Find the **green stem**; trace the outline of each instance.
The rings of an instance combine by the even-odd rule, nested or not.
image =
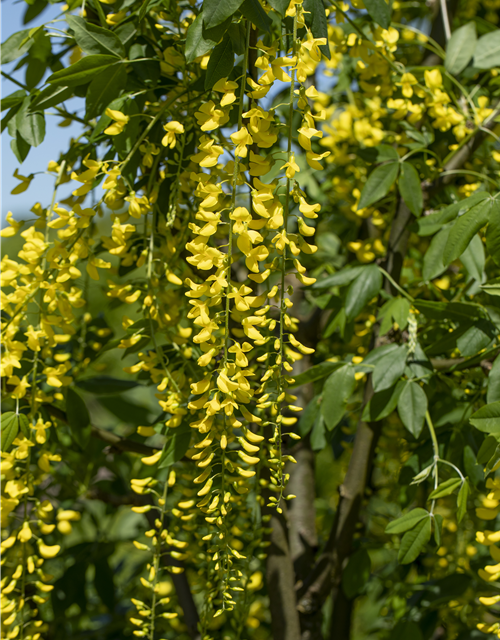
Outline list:
[[[432,442],[433,450],[433,457],[434,461],[433,465],[434,491],[438,486],[439,482],[438,465],[438,461],[440,460],[439,451],[439,446],[436,434],[435,429],[432,422],[429,411],[427,409],[425,416],[431,438]],[[431,506],[430,513],[433,514],[436,500],[432,500]]]

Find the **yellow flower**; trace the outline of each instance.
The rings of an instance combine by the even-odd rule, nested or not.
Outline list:
[[[285,174],[288,179],[292,179],[295,175],[295,173],[300,171],[299,167],[295,161],[295,154],[291,153],[288,161],[282,166],[279,168],[282,170],[286,168]]]
[[[176,143],[176,135],[184,133],[184,126],[180,122],[176,121],[172,121],[164,125],[164,129],[167,133],[162,140],[162,145],[167,146],[171,149],[175,147]]]
[[[228,81],[227,78],[223,78],[218,80],[213,87],[213,91],[214,90],[218,92],[225,93],[221,99],[220,105],[223,107],[232,104],[236,99],[236,91],[238,87],[238,83],[232,81]]]
[[[241,157],[247,157],[247,145],[251,145],[253,143],[252,136],[248,132],[247,127],[242,127],[240,130],[230,135],[231,140],[236,146],[235,155]]]
[[[115,121],[103,131],[104,133],[110,135],[117,135],[121,133],[128,122],[129,122],[130,118],[129,116],[124,114],[120,111],[107,108],[105,111],[105,115]]]

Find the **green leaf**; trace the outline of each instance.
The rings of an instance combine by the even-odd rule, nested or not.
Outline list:
[[[13,34],[1,45],[0,54],[3,65],[14,61],[28,51],[35,41],[29,37],[31,29],[27,29]]]
[[[30,105],[30,111],[35,110],[39,110],[41,111],[60,104],[66,100],[73,96],[73,90],[67,87],[55,85],[49,85],[39,93]]]
[[[68,14],[65,16],[69,26],[73,31],[76,42],[83,52],[90,55],[97,54],[113,55],[121,58],[125,58],[125,49],[122,43],[116,34],[112,31],[88,22],[81,17]]]
[[[490,458],[494,455],[495,451],[499,446],[496,438],[492,436],[487,436],[482,443],[479,449],[477,456],[477,460],[478,464],[486,464]]]
[[[488,376],[488,384],[487,393],[486,400],[487,398],[487,403],[500,402],[500,356],[497,356],[493,363],[493,364]]]
[[[439,515],[441,514],[436,514],[434,518],[434,539],[437,547],[441,546],[442,528],[443,520],[443,516]]]
[[[488,433],[496,437],[500,436],[500,401],[497,401],[484,406],[473,414],[470,418],[470,422],[479,430],[483,432]]]
[[[401,393],[404,387],[405,383],[402,379],[395,385],[382,391],[375,393],[366,405],[362,415],[362,420],[366,422],[375,422],[383,419],[389,415],[395,410]]]
[[[442,321],[446,319],[461,321],[469,319],[485,317],[485,310],[480,305],[469,303],[449,303],[427,300],[422,300],[416,299],[413,303],[416,308],[428,318],[435,320]]]
[[[431,522],[431,518],[427,517],[416,524],[416,526],[411,530],[406,532],[402,539],[398,555],[398,560],[400,564],[409,564],[415,560],[430,540],[432,528]]]
[[[460,524],[467,511],[467,499],[470,491],[470,487],[467,478],[462,485],[458,494],[457,499],[457,519]]]
[[[371,560],[367,550],[363,548],[358,550],[350,556],[347,565],[342,573],[342,588],[347,598],[352,599],[362,592],[370,577],[371,571]]]
[[[482,319],[477,321],[457,339],[457,347],[463,357],[470,357],[478,353],[487,347],[494,338],[497,332],[495,326],[495,325],[484,319]]]
[[[19,416],[14,412],[6,412],[1,415],[1,432],[2,436],[1,441],[1,451],[8,451],[13,442],[17,436],[19,431]]]
[[[140,385],[137,381],[129,380],[117,379],[105,376],[97,376],[75,381],[75,384],[80,388],[87,392],[97,395],[112,395],[124,392],[136,387]]]
[[[180,460],[185,454],[189,448],[191,436],[191,431],[187,431],[178,426],[179,431],[174,431],[173,435],[168,438],[164,446],[159,462],[158,468],[161,469],[169,466]]]
[[[35,147],[39,145],[43,142],[45,135],[45,119],[43,113],[29,111],[30,102],[30,98],[26,98],[21,108],[16,115],[16,124],[17,130],[24,140],[30,145]]]
[[[324,378],[343,365],[343,362],[329,362],[327,361],[311,367],[302,373],[294,376],[294,381],[290,386],[290,388],[301,386],[303,384],[309,383]]]
[[[312,287],[314,289],[318,289],[329,288],[335,286],[342,286],[350,283],[366,268],[363,264],[359,266],[349,267],[340,270],[335,273],[317,281]]]
[[[282,17],[284,17],[287,9],[289,5],[289,0],[268,0],[268,4]]]
[[[303,0],[303,8],[306,13],[304,15],[307,26],[310,28],[314,38],[325,38],[327,43],[319,47],[322,53],[330,60],[330,50],[328,44],[328,25],[323,0]]]
[[[125,87],[127,82],[127,74],[123,65],[116,65],[98,74],[92,81],[87,89],[86,98],[86,117],[90,119],[100,115],[113,100],[117,98]]]
[[[356,318],[368,302],[378,294],[382,284],[382,275],[376,264],[370,264],[364,268],[350,285],[346,295],[345,310],[348,321]]]
[[[210,57],[207,67],[205,79],[205,90],[211,89],[218,80],[222,78],[228,77],[232,70],[234,65],[234,56],[232,43],[230,38],[226,38],[215,47]]]
[[[453,477],[440,484],[428,497],[428,500],[435,500],[449,495],[453,493],[462,483],[461,478]]]
[[[70,66],[54,73],[47,79],[47,83],[61,85],[68,87],[78,86],[86,83],[93,79],[96,73],[106,70],[112,65],[117,63],[117,56],[103,55],[90,55],[84,57]]]
[[[475,22],[470,22],[455,31],[447,43],[445,61],[445,67],[450,74],[454,75],[458,75],[466,68],[473,56],[476,48],[477,39]]]
[[[186,61],[189,63],[193,62],[198,57],[204,55],[214,48],[218,42],[210,39],[206,39],[203,34],[203,13],[200,13],[190,26],[187,32],[185,50]]]
[[[413,478],[410,484],[411,485],[419,484],[425,481],[429,476],[434,467],[434,465],[432,464],[426,467],[415,476]]]
[[[298,425],[299,432],[302,437],[306,436],[311,430],[314,424],[319,413],[321,404],[322,398],[321,396],[317,395],[310,401],[304,411],[301,413]]]
[[[22,164],[27,156],[32,146],[24,140],[20,135],[18,131],[16,131],[16,137],[10,141],[10,145],[12,150],[16,157],[18,161]]]
[[[450,229],[449,227],[445,227],[433,237],[429,246],[424,255],[422,273],[424,281],[428,282],[441,274],[448,266],[444,264],[443,257],[443,253],[449,237]]]
[[[272,22],[260,4],[259,0],[244,0],[240,7],[240,10],[244,17],[261,30],[270,33]]]
[[[500,203],[496,198],[492,204],[490,219],[486,233],[486,246],[489,254],[495,263],[500,267]]]
[[[477,204],[489,198],[489,194],[483,191],[474,193],[471,196],[453,204],[437,212],[424,217],[419,218],[416,224],[418,230],[417,233],[421,236],[425,236],[432,235],[441,229],[443,225],[455,219],[460,214],[464,213]]]
[[[396,180],[399,172],[399,162],[390,162],[376,168],[369,176],[366,183],[363,188],[358,206],[358,210],[368,207],[387,195],[390,189]]]
[[[388,524],[385,530],[385,533],[390,535],[403,533],[412,529],[422,520],[429,517],[428,511],[422,508],[415,508],[407,513]]]
[[[236,13],[244,0],[203,0],[203,21],[207,29],[217,26]]]
[[[404,345],[400,345],[398,348],[381,358],[374,368],[372,379],[374,392],[377,392],[392,387],[395,383],[403,374],[406,365],[407,349]]]
[[[23,103],[24,99],[26,96],[26,92],[23,90],[18,90],[7,96],[1,99],[1,111],[14,107]]]
[[[481,285],[481,289],[490,295],[495,296],[500,296],[500,277],[491,280]]]
[[[500,66],[500,30],[498,29],[484,35],[478,39],[474,55],[473,66],[478,69],[490,69],[497,66]]]
[[[398,412],[402,422],[408,431],[417,439],[421,434],[424,424],[425,416],[428,406],[428,401],[425,393],[418,383],[408,381],[405,386],[399,398],[398,405]]]
[[[488,222],[493,200],[488,199],[483,202],[481,202],[457,219],[450,231],[447,244],[444,253],[444,261],[448,264],[460,257],[467,247],[476,233]]]
[[[383,0],[365,0],[364,4],[368,12],[372,19],[384,29],[388,29],[390,25],[391,21],[391,9],[389,4]]]
[[[404,201],[412,213],[417,217],[421,215],[423,208],[423,197],[420,178],[416,169],[413,165],[408,162],[401,162],[401,171],[398,183],[401,195]]]
[[[86,448],[90,440],[91,432],[90,417],[85,402],[77,392],[69,386],[66,391],[66,414],[68,421],[74,440],[82,449]]]
[[[19,426],[21,431],[26,438],[30,439],[31,435],[30,428],[30,424],[28,418],[25,414],[19,414],[18,419],[19,417]]]
[[[310,438],[311,447],[313,451],[320,451],[324,449],[327,444],[326,435],[325,423],[322,414],[318,413],[313,426],[312,431]]]
[[[327,429],[331,431],[341,420],[344,415],[347,403],[354,390],[356,382],[354,369],[352,365],[348,364],[343,366],[329,376],[325,383],[323,393],[323,399],[321,407],[322,413]]]
[[[485,264],[485,255],[484,246],[478,234],[476,234],[467,248],[460,257],[460,259],[467,272],[467,279],[474,278],[479,284],[482,283]]]

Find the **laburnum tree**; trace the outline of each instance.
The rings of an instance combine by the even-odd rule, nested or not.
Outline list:
[[[36,176],[15,168],[16,192],[33,194],[32,210],[7,213],[2,264],[2,638],[24,640],[144,638],[150,640],[467,640],[500,635],[500,476],[500,158],[500,0],[394,0],[73,0],[57,6],[57,17],[33,29],[29,24],[47,7],[47,0],[28,0],[23,29],[2,44],[3,75],[19,88],[2,99],[3,129],[20,166],[36,146],[44,144],[54,191],[50,201],[37,203]],[[79,132],[55,158],[44,126],[48,117]]]

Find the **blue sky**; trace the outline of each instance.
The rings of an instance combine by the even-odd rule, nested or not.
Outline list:
[[[12,176],[15,168],[19,166],[19,173],[26,175],[33,173],[45,172],[48,162],[52,159],[57,160],[59,153],[67,148],[69,139],[79,133],[79,127],[74,125],[66,128],[58,127],[59,118],[54,116],[46,115],[46,136],[44,142],[39,146],[31,149],[24,163],[20,166],[10,147],[11,139],[6,129],[2,136],[2,224],[8,211],[11,210],[16,218],[22,218],[31,217],[30,209],[37,202],[41,202],[45,207],[49,204],[52,196],[54,177],[43,173],[37,175],[26,192],[18,195],[11,195],[11,191],[20,182]],[[2,43],[13,33],[26,28],[23,24],[23,15],[27,6],[24,0],[2,0],[1,6],[2,12]],[[29,27],[37,26],[57,16],[60,5],[50,5],[31,23]],[[24,82],[25,68],[13,73],[16,62],[4,65],[4,71],[12,75],[21,82]],[[2,77],[2,97],[6,97],[11,93],[19,89],[16,85]],[[61,189],[62,196],[65,191]]]

